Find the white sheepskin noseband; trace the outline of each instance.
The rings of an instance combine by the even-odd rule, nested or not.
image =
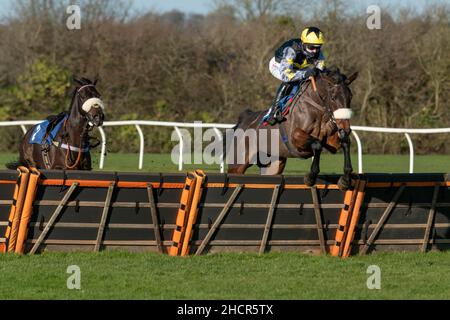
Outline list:
[[[351,109],[347,108],[340,108],[336,110],[335,110],[333,114],[335,119],[351,119],[353,113]]]
[[[102,108],[100,109],[104,110],[104,105],[101,99],[97,98],[90,98],[84,102],[81,109],[88,113],[93,108]]]

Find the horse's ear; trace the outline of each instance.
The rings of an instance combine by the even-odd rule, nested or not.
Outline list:
[[[348,77],[345,81],[345,83],[347,86],[351,84],[354,80],[356,80],[358,76],[358,72],[356,72],[354,73]]]
[[[94,86],[96,86],[98,81],[98,77],[97,79],[96,77],[93,83]]]
[[[82,82],[74,76],[72,78],[73,82],[78,84],[81,85],[82,85]]]

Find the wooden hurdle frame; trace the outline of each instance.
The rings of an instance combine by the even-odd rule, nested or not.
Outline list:
[[[329,182],[321,181],[311,188],[292,178],[242,177],[218,175],[207,175],[200,171],[188,173],[184,182],[181,175],[168,179],[162,175],[144,179],[138,175],[130,180],[114,177],[96,180],[90,175],[64,173],[64,178],[57,178],[46,172],[42,174],[33,168],[28,174],[27,183],[20,188],[20,181],[0,181],[0,185],[16,185],[12,200],[0,199],[0,205],[10,206],[10,218],[14,218],[17,234],[14,250],[6,250],[11,242],[7,237],[0,239],[0,249],[11,252],[32,254],[53,246],[91,248],[94,252],[110,247],[139,248],[152,248],[158,252],[184,256],[224,250],[251,250],[262,254],[269,250],[296,250],[345,257],[355,254],[366,254],[378,248],[386,248],[399,246],[414,247],[422,252],[439,247],[450,247],[450,239],[436,236],[437,230],[450,230],[450,224],[442,220],[442,216],[450,206],[448,191],[450,184],[447,177],[427,181],[421,176],[411,176],[409,181],[383,181],[384,177],[360,175],[353,181],[352,189],[344,193],[339,190],[333,176]],[[95,222],[67,222],[60,220],[68,209],[77,211],[77,208],[101,210],[100,219]],[[398,210],[428,210],[422,222],[400,224],[388,221]],[[108,221],[114,210],[125,210],[145,213],[145,223],[120,223]],[[96,231],[96,236],[88,239],[68,239],[52,237],[54,228],[64,235],[64,228]],[[403,195],[414,189],[431,191],[429,202],[406,203],[400,200]],[[424,230],[415,238],[395,238],[391,239],[380,237],[386,231],[410,229]],[[112,238],[111,233],[125,229],[136,230],[152,237],[144,240]],[[114,194],[127,189],[144,191],[145,199],[116,200]],[[85,188],[97,189],[105,198],[96,200],[87,200],[78,197],[77,192]],[[259,235],[250,239],[224,238],[219,235],[232,231],[247,230]],[[42,191],[55,187],[66,188],[61,200],[42,198]],[[308,211],[307,223],[278,223],[277,219],[303,214]],[[48,207],[54,207],[52,214],[40,222],[32,219],[32,215]],[[365,196],[376,191],[384,191],[383,202],[372,202]],[[246,217],[250,214],[261,222],[239,222],[237,217]],[[384,210],[379,218],[366,218],[372,210]],[[0,220],[0,228],[4,226],[12,230],[13,223]],[[291,234],[295,238],[285,239],[277,238],[274,233],[278,236],[282,233]],[[160,199],[170,190],[179,196]],[[20,190],[22,194],[21,210],[17,210]],[[323,201],[331,191],[333,200]],[[295,236],[298,232],[309,235],[305,238]],[[261,201],[260,192],[264,192],[266,201]],[[244,200],[253,194],[253,201]],[[20,212],[20,219],[11,213]],[[172,216],[175,222],[166,223]],[[28,229],[34,230],[28,238]],[[35,199],[37,193],[41,194],[40,199]],[[231,211],[233,221],[228,219]],[[335,218],[330,222],[330,214]],[[289,195],[291,200],[284,202]],[[18,178],[25,173],[19,172]]]

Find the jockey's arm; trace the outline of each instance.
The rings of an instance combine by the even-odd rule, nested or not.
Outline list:
[[[294,68],[294,61],[296,57],[296,53],[293,49],[288,47],[284,51],[283,57],[280,63],[280,71],[281,77],[283,82],[293,82],[301,80],[303,80],[304,74],[302,74],[301,70],[296,71]]]
[[[296,57],[296,53],[293,49],[289,47],[285,49],[284,55],[280,63],[280,73],[282,77],[282,82],[293,82],[305,80],[307,77],[307,71],[310,66],[301,69],[295,70],[294,62]],[[323,53],[321,52],[314,66],[322,72],[325,66]]]
[[[325,56],[324,56],[322,51],[320,51],[319,55],[315,64],[315,67],[321,71],[324,71],[325,67]]]

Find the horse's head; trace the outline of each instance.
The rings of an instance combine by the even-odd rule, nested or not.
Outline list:
[[[97,127],[102,126],[105,117],[104,114],[104,104],[99,93],[96,88],[97,79],[93,83],[91,80],[84,78],[79,79],[73,79],[77,84],[74,94],[72,105],[72,112],[76,112],[80,115],[86,120],[89,127]]]
[[[325,91],[324,95],[324,99],[333,113],[339,129],[343,129],[347,134],[350,133],[350,120],[352,116],[351,104],[352,96],[350,85],[357,77],[358,75],[357,71],[348,77],[340,73],[339,69],[327,69],[326,71],[320,74],[320,79],[324,81],[325,85],[324,86]]]

